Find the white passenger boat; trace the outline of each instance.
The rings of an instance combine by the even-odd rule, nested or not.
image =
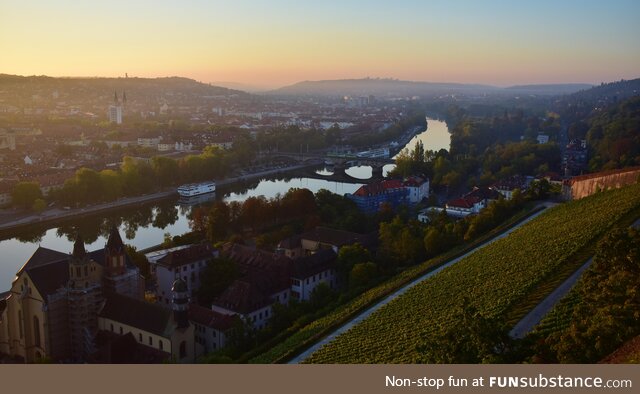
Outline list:
[[[188,184],[178,187],[177,191],[180,196],[185,197],[191,197],[215,192],[216,187],[215,182],[204,182],[202,183],[192,184]]]

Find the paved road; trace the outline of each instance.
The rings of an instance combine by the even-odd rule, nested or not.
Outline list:
[[[450,261],[436,269],[416,279],[385,298],[336,330],[320,341],[290,361],[289,364],[297,364],[305,360],[313,353],[325,345],[332,341],[341,334],[347,331],[368,317],[374,312],[401,295],[417,284],[435,275],[444,269],[456,263],[480,249],[498,240],[507,236],[518,228],[544,212],[544,210],[537,212],[505,232],[489,240],[463,255]],[[558,204],[550,203],[545,203],[543,206],[548,207]]]
[[[111,202],[90,206],[83,208],[77,208],[66,210],[57,208],[44,211],[39,214],[31,214],[23,215],[0,224],[0,230],[7,230],[23,226],[28,225],[81,216],[121,207],[153,201],[165,198],[177,194],[175,190],[160,192],[141,196],[125,198]]]
[[[585,270],[589,267],[592,262],[593,258],[590,258],[566,280],[523,318],[519,321],[509,333],[512,338],[524,338],[546,315],[572,288]],[[640,218],[631,225],[635,228],[640,227]]]
[[[585,270],[589,267],[592,262],[592,258],[591,258],[586,262],[558,287],[516,324],[509,334],[514,339],[524,338],[542,319],[572,288]]]

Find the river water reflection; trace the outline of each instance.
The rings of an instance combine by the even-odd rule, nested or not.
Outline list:
[[[79,231],[87,243],[86,248],[90,251],[104,247],[110,226],[117,223],[125,242],[142,249],[156,245],[163,241],[165,232],[175,236],[190,231],[188,216],[191,210],[191,206],[179,204],[177,199],[171,199],[141,207],[127,208],[111,213],[56,224],[52,223],[47,227],[22,231],[13,238],[0,241],[0,292],[8,290],[15,274],[36,250],[40,246],[68,253],[72,250],[74,234]],[[232,190],[220,190],[215,198],[227,201],[243,201],[249,197],[263,195],[268,199],[285,193],[291,188],[306,188],[315,193],[322,188],[338,194],[352,193],[360,187],[362,183],[346,183],[310,178],[288,178],[286,179],[269,179],[244,185],[238,185]],[[417,140],[421,140],[426,149],[449,149],[449,134],[445,122],[428,118],[428,129],[416,135],[406,146],[412,148]],[[371,166],[350,167],[346,172],[354,178],[365,179],[371,177]],[[394,166],[387,164],[384,168],[385,175]],[[321,169],[319,173],[329,175],[330,171]]]

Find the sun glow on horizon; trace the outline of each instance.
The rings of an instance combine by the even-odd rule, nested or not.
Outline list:
[[[549,1],[521,4],[498,0],[490,2],[400,1],[391,3],[352,1],[347,4],[331,1],[315,4],[289,1],[187,1],[179,3],[164,1],[114,1],[95,4],[68,0],[23,2],[8,0],[0,3],[0,73],[27,75],[73,76],[137,76],[141,77],[184,76],[205,82],[228,81],[267,87],[275,87],[306,80],[384,77],[421,81],[477,83],[504,85],[527,83],[598,82],[639,77],[640,71],[640,28],[634,19],[640,12],[640,2],[619,1],[612,5],[594,1],[580,3],[580,7]]]

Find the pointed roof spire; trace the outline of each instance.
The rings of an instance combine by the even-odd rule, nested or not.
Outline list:
[[[114,91],[114,101],[117,105],[119,103],[118,96],[117,97],[117,93],[118,92]]]
[[[109,238],[106,245],[108,249],[117,249],[119,250],[125,247],[117,228],[114,224],[110,231]]]
[[[86,253],[86,251],[84,246],[84,242],[81,235],[77,234],[74,244],[73,251],[73,257],[80,258],[84,257]]]

